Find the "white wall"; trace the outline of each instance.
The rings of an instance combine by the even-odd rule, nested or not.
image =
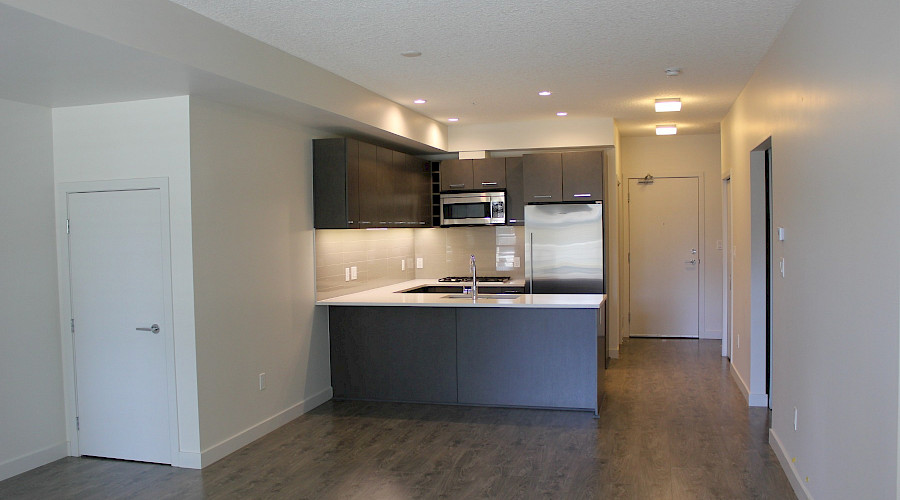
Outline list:
[[[722,265],[723,251],[717,248],[717,242],[722,241],[721,175],[720,136],[716,134],[698,135],[653,136],[645,137],[621,137],[621,151],[623,195],[627,197],[627,186],[628,178],[644,177],[648,172],[656,177],[680,175],[697,175],[702,177],[704,201],[704,240],[701,256],[704,284],[703,315],[701,319],[701,338],[722,338]],[[626,203],[622,224],[628,224]],[[626,276],[624,286],[626,294],[629,284]]]
[[[614,145],[614,124],[612,118],[585,118],[561,117],[554,119],[484,124],[456,124],[448,127],[448,151],[513,150],[521,150],[551,148],[575,148]]]
[[[66,456],[67,450],[63,393],[55,238],[51,110],[0,99],[0,226],[2,258],[0,262],[0,480]]]
[[[195,350],[191,210],[189,98],[183,97],[53,109],[53,152],[56,183],[156,177],[169,178],[171,250],[177,399],[180,454],[173,459],[179,465],[199,467],[200,461],[200,444],[197,408],[197,371]],[[75,398],[69,393],[70,408]]]
[[[723,171],[732,174],[736,255],[734,270],[734,332],[748,334],[750,327],[751,258],[750,249],[751,221],[750,151],[771,136],[773,153],[774,225],[786,228],[786,240],[774,246],[774,259],[786,258],[786,276],[773,282],[773,424],[770,441],[797,490],[819,499],[870,498],[898,498],[898,384],[900,352],[900,172],[900,106],[896,92],[900,87],[900,68],[895,63],[900,43],[900,4],[895,0],[806,0],[800,4],[722,124]],[[751,376],[748,343],[734,352],[733,365],[747,381]],[[798,410],[798,431],[793,425],[795,406]]]
[[[191,157],[194,270],[200,429],[204,466],[331,398],[329,352],[326,307],[315,307],[315,294],[312,187],[312,140],[316,132],[243,110],[191,98]],[[259,373],[266,373],[267,389],[259,391]]]

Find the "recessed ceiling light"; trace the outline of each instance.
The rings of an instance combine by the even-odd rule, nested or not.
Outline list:
[[[417,99],[413,101],[416,104],[423,104],[427,102],[425,99]]]
[[[675,135],[677,132],[677,128],[675,124],[667,124],[663,125],[656,125],[656,135]]]
[[[552,94],[552,92],[547,90],[543,90],[545,91],[541,91],[537,94],[540,96],[548,96]]]
[[[402,54],[401,55],[405,57],[413,58],[414,57],[418,57],[422,55],[422,53],[418,51],[405,51],[400,53]]]
[[[459,118],[448,118],[448,121],[451,122],[458,122],[459,120]]]
[[[680,98],[663,98],[655,100],[655,112],[673,112],[680,111],[682,107],[681,103]]]
[[[569,114],[566,112],[556,112],[557,116],[566,116]]]

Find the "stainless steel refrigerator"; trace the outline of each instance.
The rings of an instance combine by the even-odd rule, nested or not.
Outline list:
[[[605,293],[604,280],[603,230],[602,203],[558,204],[531,205],[525,206],[525,272],[527,293]]]

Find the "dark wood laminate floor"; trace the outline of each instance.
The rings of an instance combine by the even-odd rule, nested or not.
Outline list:
[[[148,464],[89,458],[66,458],[0,483],[0,498],[125,498],[134,499],[185,498],[396,499],[419,498],[620,498],[653,499],[796,498],[767,441],[767,410],[746,407],[715,341],[633,339],[622,347],[620,360],[613,360],[607,376],[607,395],[599,419],[582,412],[349,402],[330,402],[201,471]]]

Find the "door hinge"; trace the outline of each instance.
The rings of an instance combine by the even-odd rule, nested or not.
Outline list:
[[[74,319],[72,319],[70,320],[71,332],[74,333],[75,328],[74,323]]]
[[[80,424],[79,417],[76,417],[76,430],[80,430]]]
[[[628,321],[630,324],[631,320],[631,314],[629,311],[628,316]]]
[[[69,234],[70,234],[70,223],[69,219],[66,219],[66,233]]]
[[[630,251],[627,255],[627,261],[630,265]]]

